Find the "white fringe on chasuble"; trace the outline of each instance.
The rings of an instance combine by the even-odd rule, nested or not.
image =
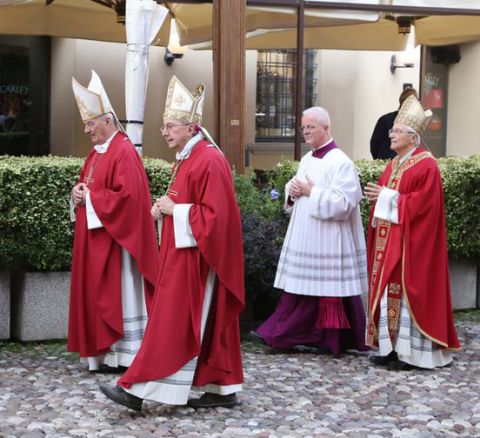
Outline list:
[[[294,294],[315,296],[347,297],[366,293],[368,289],[365,240],[361,221],[359,203],[362,197],[357,170],[349,158],[339,149],[333,149],[322,159],[312,157],[310,152],[302,160],[296,178],[305,181],[305,174],[315,183],[309,197],[303,196],[295,199],[292,214],[279,261],[274,286]],[[284,187],[287,200],[290,182]]]
[[[380,308],[380,314],[378,326],[379,338],[379,355],[386,356],[394,350],[397,354],[399,360],[417,367],[429,369],[445,366],[453,360],[451,351],[440,348],[434,343],[420,332],[412,321],[405,299],[402,297],[401,302],[399,327],[397,336],[392,345],[392,341],[388,330],[387,301],[388,303],[387,290],[385,290],[381,299]]]

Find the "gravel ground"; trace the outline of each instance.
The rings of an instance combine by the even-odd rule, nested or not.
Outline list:
[[[328,355],[308,353],[274,354],[267,349],[247,341],[242,344],[245,373],[244,391],[239,393],[240,405],[232,409],[219,408],[194,410],[190,408],[166,406],[146,401],[141,413],[128,410],[106,399],[98,390],[99,382],[114,382],[117,376],[88,373],[75,356],[64,353],[64,343],[30,345],[0,344],[0,437],[50,437],[272,437],[480,437],[480,325],[474,322],[461,322],[457,326],[464,349],[456,354],[452,366],[434,370],[390,371],[370,365],[367,354],[350,353],[336,359]]]

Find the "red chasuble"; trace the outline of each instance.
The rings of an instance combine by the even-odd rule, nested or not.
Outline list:
[[[235,198],[231,171],[228,163],[221,153],[202,139],[193,148],[189,157],[175,166],[180,166],[168,194],[175,203],[192,204],[189,217],[191,228],[198,247],[176,249],[174,237],[173,216],[164,216],[160,249],[160,270],[151,312],[142,345],[133,362],[118,384],[127,388],[134,383],[156,380],[173,374],[195,357],[199,357],[193,384],[199,386],[209,383],[221,385],[239,384],[243,382],[238,317],[244,306],[243,250],[239,209]],[[204,338],[200,344],[200,334],[202,306],[209,269],[213,270],[217,277]]]
[[[124,134],[116,133],[105,154],[98,154],[93,147],[82,168],[79,181],[87,183],[87,175],[91,175],[88,186],[93,207],[104,228],[87,230],[86,206],[77,206],[73,251],[68,342],[68,351],[79,352],[81,357],[95,356],[108,352],[111,345],[123,337],[122,299],[121,292],[121,248],[125,249],[136,261],[138,270],[144,278],[147,306],[151,300],[158,271],[158,249],[154,223],[151,213],[151,202],[149,186],[141,159],[132,144]]]
[[[369,323],[367,335],[367,345],[378,345],[378,324],[380,309],[380,301],[387,285],[389,297],[395,301],[395,297],[406,299],[413,322],[422,334],[443,348],[458,349],[460,345],[453,321],[448,263],[443,192],[439,169],[433,156],[422,148],[417,148],[413,155],[398,168],[398,157],[389,162],[377,184],[395,189],[400,193],[398,206],[399,216],[399,225],[378,219],[376,228],[371,227],[375,204],[371,211],[368,242],[369,302]],[[397,319],[400,309],[389,306],[388,317],[389,321]]]

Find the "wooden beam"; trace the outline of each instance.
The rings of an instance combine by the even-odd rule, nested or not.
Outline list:
[[[347,10],[391,13],[419,15],[455,15],[476,16],[480,15],[480,9],[445,7],[406,5],[376,4],[370,3],[353,3],[341,1],[318,1],[305,0],[305,8],[330,9]],[[302,0],[247,0],[247,6],[291,7],[296,8]],[[160,4],[169,3],[191,4],[208,3],[212,3],[212,0],[177,0],[173,1],[157,0],[155,1]]]
[[[302,95],[303,97],[303,63],[304,41],[304,1],[301,0],[297,10],[297,45],[296,52],[295,85],[295,133],[294,156],[294,160],[300,161],[301,155],[301,145],[303,138],[303,133],[300,132],[298,128],[300,127],[303,108]]]
[[[230,163],[238,173],[244,173],[245,169],[245,26],[246,0],[213,0],[213,37],[214,103],[215,137]]]
[[[345,2],[331,1],[317,1],[305,0],[305,8],[329,9],[363,11],[375,12],[421,15],[455,15],[476,16],[480,16],[480,10],[475,8],[436,7],[408,5],[398,5],[382,4]],[[248,6],[297,7],[302,0],[247,0]]]

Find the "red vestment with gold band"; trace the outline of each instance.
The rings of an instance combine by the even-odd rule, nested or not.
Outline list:
[[[388,163],[378,182],[379,185],[388,187],[399,192],[398,205],[399,225],[378,219],[375,229],[371,227],[375,205],[373,206],[369,224],[368,249],[369,295],[369,323],[367,333],[367,345],[378,345],[378,325],[380,310],[380,300],[387,286],[389,299],[396,300],[406,299],[413,322],[422,334],[441,347],[453,349],[458,349],[460,345],[453,321],[448,263],[443,191],[439,169],[433,156],[422,148],[417,148],[413,155],[399,166],[398,157]],[[389,305],[389,328],[394,325],[400,309]]]

